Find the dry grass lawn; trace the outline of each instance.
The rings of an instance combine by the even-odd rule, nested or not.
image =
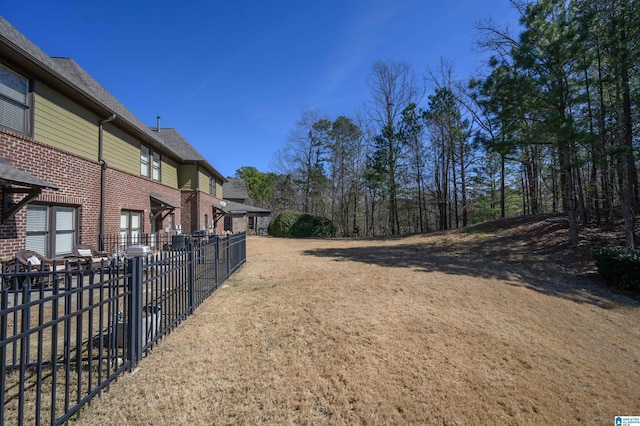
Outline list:
[[[567,232],[563,225],[536,220],[501,229],[500,223],[472,228],[467,231],[375,240],[300,240],[248,237],[248,263],[176,330],[162,340],[135,372],[120,379],[84,413],[80,424],[157,425],[310,424],[613,424],[614,415],[640,415],[640,303],[598,286],[591,263],[583,261],[588,243],[580,251],[566,248]]]

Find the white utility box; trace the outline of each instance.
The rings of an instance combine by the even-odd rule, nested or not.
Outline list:
[[[133,245],[129,247],[128,247],[126,251],[126,257],[129,259],[134,257],[145,256],[152,254],[152,251],[150,247],[145,245]]]

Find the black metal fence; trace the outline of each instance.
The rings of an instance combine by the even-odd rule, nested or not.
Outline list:
[[[246,234],[236,234],[224,237],[212,236],[200,241],[189,241],[183,246],[158,251],[148,256],[104,263],[98,267],[77,261],[66,261],[46,271],[44,265],[35,271],[1,270],[0,329],[0,367],[3,378],[0,389],[4,397],[0,402],[0,424],[64,424],[81,414],[81,409],[121,374],[134,368],[148,349],[184,319],[246,260]]]

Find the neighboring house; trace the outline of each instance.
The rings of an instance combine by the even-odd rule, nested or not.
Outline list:
[[[225,207],[224,208],[227,214],[224,219],[224,229],[233,232],[246,232],[247,234],[266,235],[268,226],[271,218],[271,211],[253,206],[247,190],[246,182],[242,179],[236,178],[228,178],[223,187]]]
[[[30,248],[48,257],[60,257],[70,253],[74,244],[83,243],[111,249],[113,242],[123,241],[136,242],[144,234],[156,237],[177,232],[189,233],[202,230],[223,232],[223,224],[213,229],[210,224],[219,218],[224,179],[188,142],[172,129],[151,129],[143,123],[71,59],[50,57],[0,17],[0,195],[2,199],[2,221],[0,225],[0,258],[12,257],[19,249]]]

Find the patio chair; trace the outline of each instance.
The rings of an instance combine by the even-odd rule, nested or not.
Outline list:
[[[18,270],[27,271],[33,271],[54,272],[54,262],[55,264],[55,271],[60,271],[65,269],[65,261],[58,261],[48,258],[33,250],[22,249],[17,252],[15,257],[18,264]],[[45,286],[49,285],[52,277],[48,274],[44,278],[43,282]],[[32,284],[36,284],[37,276],[32,277]],[[62,279],[62,275],[58,278]]]
[[[24,250],[19,250],[16,254],[16,259],[21,266],[26,270],[39,270],[41,266],[46,270],[50,270],[53,265],[54,261],[55,260],[47,258],[36,252],[32,250],[22,249]]]
[[[98,267],[104,264],[105,265],[111,261],[111,257],[109,253],[105,251],[99,251],[94,247],[90,245],[86,244],[79,244],[73,247],[73,254],[79,258],[83,259],[88,265],[92,268]]]

